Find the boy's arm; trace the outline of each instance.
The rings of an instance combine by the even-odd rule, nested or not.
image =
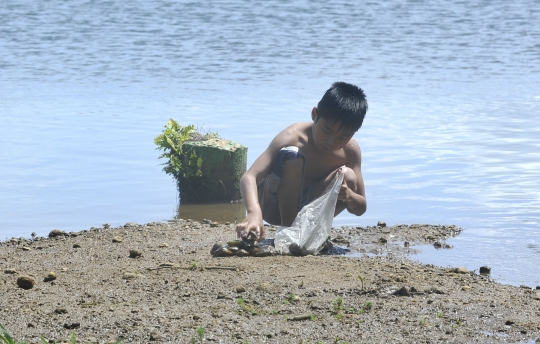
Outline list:
[[[240,181],[240,189],[247,212],[246,218],[236,227],[237,236],[240,237],[243,232],[247,234],[251,231],[255,232],[262,241],[265,237],[265,233],[263,223],[263,219],[261,207],[258,200],[258,196],[257,183],[265,177],[270,172],[273,160],[277,155],[280,149],[291,143],[291,129],[294,125],[280,132],[272,141],[269,146],[255,161],[242,177]]]
[[[358,216],[364,214],[367,208],[367,202],[365,196],[365,191],[363,179],[361,171],[361,154],[360,149],[356,141],[354,139],[349,147],[347,154],[349,158],[347,165],[354,173],[355,179],[355,186],[356,190],[350,188],[345,179],[342,185],[337,199],[345,203],[347,211]]]

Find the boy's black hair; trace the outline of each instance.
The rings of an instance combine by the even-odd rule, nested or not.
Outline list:
[[[366,97],[362,89],[354,85],[343,82],[335,82],[330,89],[328,89],[317,105],[317,118],[331,119],[335,122],[341,122],[340,129],[344,128],[350,128],[355,132],[359,130],[362,125],[364,118],[368,108]]]

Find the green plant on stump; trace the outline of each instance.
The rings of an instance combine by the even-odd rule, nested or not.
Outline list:
[[[173,176],[178,180],[181,177],[202,176],[202,158],[198,157],[194,151],[188,154],[182,151],[182,144],[196,136],[202,136],[196,132],[194,125],[182,126],[171,118],[165,126],[163,132],[154,139],[154,143],[158,146],[157,149],[164,151],[159,157],[159,159],[167,157],[168,161],[164,163],[163,171]]]

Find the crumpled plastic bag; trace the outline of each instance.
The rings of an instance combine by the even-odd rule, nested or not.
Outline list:
[[[282,254],[290,254],[289,245],[296,242],[304,255],[317,255],[330,235],[338,195],[345,175],[339,170],[336,174],[333,180],[321,196],[302,208],[293,222],[291,227],[281,227],[276,231],[274,243],[277,251]]]

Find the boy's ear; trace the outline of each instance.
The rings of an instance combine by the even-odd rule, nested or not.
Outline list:
[[[311,115],[313,121],[316,121],[317,115],[317,108],[315,107],[313,107]]]

